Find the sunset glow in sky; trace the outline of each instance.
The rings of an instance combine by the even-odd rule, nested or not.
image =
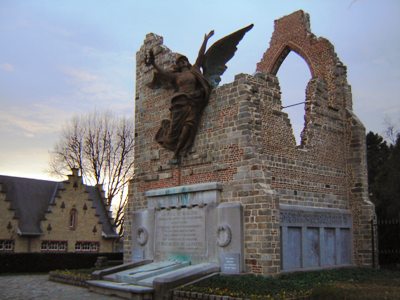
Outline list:
[[[348,82],[352,87],[354,111],[369,130],[382,134],[385,128],[385,118],[400,126],[400,0],[379,1],[375,0],[277,0],[211,0],[199,1],[157,0],[149,1],[121,0],[117,1],[95,0],[0,0],[0,164],[0,174],[39,178],[52,178],[47,173],[49,154],[57,140],[60,130],[65,122],[75,114],[88,113],[94,110],[112,110],[116,115],[132,116],[134,112],[135,54],[140,48],[147,33],[152,32],[164,37],[164,44],[173,51],[186,54],[193,62],[205,33],[214,28],[215,34],[210,43],[253,22],[254,27],[243,39],[223,78],[222,84],[232,81],[235,74],[242,73],[254,74],[257,64],[268,47],[274,24],[274,20],[300,9],[310,14],[312,32],[316,35],[327,38],[334,46],[339,58],[348,67]],[[280,80],[284,106],[304,100],[304,89],[311,75],[305,62],[292,52],[284,62],[278,74]],[[292,121],[296,136],[302,128],[303,106],[287,110]]]

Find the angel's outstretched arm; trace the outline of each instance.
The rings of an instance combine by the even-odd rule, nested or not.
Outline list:
[[[201,67],[203,63],[204,57],[205,52],[208,40],[210,38],[214,35],[214,30],[213,30],[208,33],[208,34],[204,36],[204,39],[201,47],[200,48],[197,59],[196,58],[195,66],[199,68]]]
[[[146,66],[150,66],[151,65],[156,69],[158,73],[160,73],[163,77],[172,79],[173,75],[171,72],[166,71],[160,67],[155,63],[155,58],[154,54],[152,50],[150,50],[148,54],[146,54],[145,58],[145,62]]]

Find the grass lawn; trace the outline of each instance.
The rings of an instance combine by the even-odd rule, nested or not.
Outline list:
[[[341,269],[285,274],[275,277],[271,277],[250,275],[237,275],[233,276],[217,275],[183,288],[184,290],[203,293],[213,295],[221,295],[235,297],[241,297],[251,299],[291,299],[296,298],[315,299],[400,299],[400,270],[395,271],[382,269],[378,270],[366,268],[344,268]]]
[[[275,277],[260,276],[252,275],[217,275],[184,287],[179,289],[211,295],[228,296],[255,300],[262,299],[319,299],[323,300],[344,299],[374,300],[383,299],[400,299],[400,270],[391,270],[383,269],[379,270],[367,268],[344,268],[328,270],[307,272],[300,272],[280,275]],[[59,270],[54,272],[60,275],[83,282],[90,279],[90,275],[96,268],[91,269],[71,270]]]

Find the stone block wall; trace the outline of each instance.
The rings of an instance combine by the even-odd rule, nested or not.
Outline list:
[[[346,80],[346,69],[339,61],[331,45],[327,40],[315,37],[309,30],[308,15],[300,11],[276,21],[274,34],[269,49],[257,67],[257,72],[254,76],[242,74],[237,75],[232,83],[226,84],[215,89],[204,112],[192,152],[178,165],[170,164],[173,153],[162,148],[153,140],[162,120],[168,117],[170,92],[160,89],[152,90],[146,85],[152,80],[152,69],[144,65],[145,52],[152,48],[156,55],[156,62],[166,68],[171,67],[177,55],[164,46],[162,38],[153,34],[147,35],[143,45],[137,54],[135,129],[136,144],[135,153],[136,174],[130,185],[130,199],[126,210],[127,216],[132,216],[133,212],[147,207],[145,192],[152,189],[207,182],[218,182],[223,185],[220,202],[242,202],[244,213],[244,242],[246,271],[259,274],[275,274],[281,271],[281,255],[279,205],[290,205],[351,210],[353,217],[354,263],[369,266],[371,259],[370,230],[367,232],[367,221],[374,217],[373,206],[368,200],[365,161],[364,128],[351,111],[351,92]],[[281,109],[280,88],[276,73],[287,54],[292,50],[298,52],[308,62],[313,75],[306,89],[305,124],[300,147],[296,145],[288,115]],[[130,261],[132,254],[131,228],[132,220],[128,217],[126,223],[125,261]]]

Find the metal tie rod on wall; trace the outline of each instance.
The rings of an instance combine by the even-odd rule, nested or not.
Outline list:
[[[285,106],[281,106],[281,109],[283,109],[299,105],[301,104],[311,102],[309,101],[304,101],[302,102],[296,103],[291,105]]]

